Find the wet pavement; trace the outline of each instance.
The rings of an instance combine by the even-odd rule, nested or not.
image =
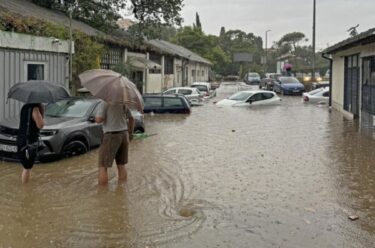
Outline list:
[[[225,97],[242,87],[228,85],[219,89],[218,96],[203,106],[193,108],[192,115],[146,115],[146,131],[157,135],[141,140],[136,140],[131,143],[128,183],[117,184],[114,168],[110,172],[111,179],[107,189],[98,189],[97,184],[97,149],[82,156],[35,166],[31,184],[21,186],[18,179],[22,167],[13,163],[0,162],[0,247],[193,247],[375,247],[375,139],[360,132],[356,122],[345,120],[337,111],[330,112],[326,106],[303,105],[298,97],[283,97],[282,105],[251,108],[216,107],[213,102]],[[348,220],[348,215],[356,215],[360,218],[355,221]]]

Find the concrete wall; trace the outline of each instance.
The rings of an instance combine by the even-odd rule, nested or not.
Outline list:
[[[206,82],[209,80],[209,76],[210,66],[207,65],[202,63],[190,62],[187,67],[188,67],[188,85],[190,85],[194,82]]]
[[[332,79],[332,106],[336,109],[342,111],[343,111],[344,97],[344,69],[345,61],[344,57],[336,56],[333,57]]]
[[[11,32],[0,31],[0,47],[5,48],[28,50],[48,52],[61,53],[69,53],[69,41],[64,40],[60,40],[52,37],[42,37]],[[74,54],[74,43],[72,43],[72,51]]]
[[[148,74],[147,79],[147,85],[145,88],[144,86],[145,90],[144,94],[145,93],[160,93],[161,91],[161,74]]]

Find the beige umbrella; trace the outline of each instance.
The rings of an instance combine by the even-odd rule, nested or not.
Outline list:
[[[93,96],[95,96],[111,104],[123,104],[130,108],[134,108],[143,113],[143,99],[135,84],[131,82],[128,78],[116,72],[109,70],[95,69],[86,71],[79,75],[82,86],[89,90]]]

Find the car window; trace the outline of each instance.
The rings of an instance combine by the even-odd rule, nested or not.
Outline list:
[[[164,101],[164,107],[178,107],[183,106],[183,104],[180,98],[165,98]]]
[[[180,94],[187,95],[191,95],[192,94],[192,90],[186,89],[179,89],[178,92]]]
[[[262,97],[264,101],[265,100],[270,99],[274,97],[274,94],[270,93],[262,93]]]
[[[208,92],[208,87],[204,85],[192,85],[192,87],[196,88],[200,91]]]
[[[322,89],[324,88],[320,88],[313,90],[309,92],[310,95],[314,95],[324,90]]]
[[[250,100],[253,102],[263,100],[262,93],[258,93],[254,94],[254,95],[250,97]]]
[[[165,94],[175,94],[175,89],[170,89],[172,90],[168,90],[163,93]]]
[[[326,91],[323,95],[323,97],[329,97],[329,90],[327,93]]]
[[[54,103],[48,104],[46,108],[45,114],[46,116],[55,117],[83,117],[87,115],[89,110],[93,107],[92,106],[93,102],[84,100],[64,100]]]
[[[144,97],[144,106],[147,107],[161,107],[162,105],[162,101],[161,97]]]
[[[240,101],[244,101],[253,93],[245,92],[238,92],[236,93],[230,97],[229,96],[229,100]]]
[[[301,82],[297,81],[299,80],[293,77],[280,77],[279,80],[284,84],[288,84],[299,83]]]

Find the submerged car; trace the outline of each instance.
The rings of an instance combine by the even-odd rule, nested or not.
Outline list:
[[[327,104],[329,100],[329,97],[330,91],[329,87],[325,87],[323,88],[319,88],[312,91],[303,93],[302,99],[304,103],[310,103],[323,104]]]
[[[202,102],[203,98],[203,93],[200,92],[198,88],[190,87],[177,87],[175,88],[171,88],[163,92],[163,94],[169,95],[180,94],[184,95],[191,103],[198,103]]]
[[[259,89],[273,90],[273,86],[274,80],[278,80],[276,79],[281,76],[281,74],[275,73],[266,73],[266,77],[262,79],[259,85]]]
[[[190,114],[191,112],[191,106],[188,100],[185,96],[176,94],[177,95],[145,95],[143,96],[144,104],[144,113],[167,113],[186,114]]]
[[[261,90],[256,90],[254,91],[240,91],[234,94],[226,99],[224,99],[218,102],[217,103],[218,106],[247,106],[268,105],[272,105],[279,104],[281,100],[274,92]]]
[[[51,156],[67,157],[85,153],[89,150],[100,145],[103,133],[101,124],[95,123],[95,111],[101,100],[93,98],[89,99],[83,98],[70,98],[46,106],[45,115],[45,125],[41,131],[40,134],[44,147],[38,154],[40,158]],[[15,117],[4,120],[0,122],[0,157],[4,159],[17,159],[17,149],[16,145],[19,123],[19,118]],[[135,131],[144,131],[143,115],[136,111],[132,111],[136,124]]]
[[[277,80],[274,80],[273,87],[273,91],[274,91],[283,95],[302,95],[302,94],[305,90],[305,88],[303,84],[299,82],[299,80],[294,77],[285,76],[281,77],[278,77]]]
[[[203,97],[207,99],[207,98],[211,98],[216,96],[216,90],[213,90],[211,84],[212,83],[206,82],[195,82],[191,84],[191,87],[196,88],[201,92],[203,93]]]
[[[244,78],[244,82],[247,84],[252,85],[259,85],[261,81],[260,75],[258,73],[252,72],[250,72],[246,74]]]

